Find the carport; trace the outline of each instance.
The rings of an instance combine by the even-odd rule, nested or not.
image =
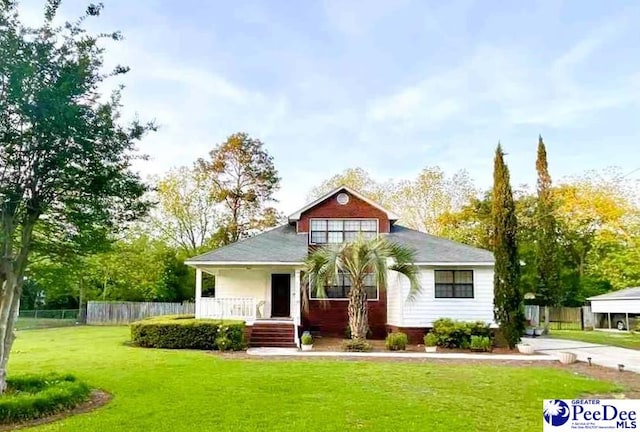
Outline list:
[[[640,287],[633,287],[588,298],[591,303],[591,312],[597,315],[596,323],[600,323],[604,320],[606,326],[601,328],[616,328],[620,329],[620,322],[623,322],[625,328],[630,331],[630,319],[640,315]]]

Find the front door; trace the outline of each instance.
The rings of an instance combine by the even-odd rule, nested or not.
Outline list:
[[[271,317],[290,317],[290,303],[291,295],[290,286],[291,274],[271,274]]]

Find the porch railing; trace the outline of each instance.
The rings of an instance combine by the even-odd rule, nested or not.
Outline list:
[[[199,318],[227,319],[242,320],[250,324],[256,320],[257,312],[256,298],[211,298],[203,297],[199,299],[196,316]]]

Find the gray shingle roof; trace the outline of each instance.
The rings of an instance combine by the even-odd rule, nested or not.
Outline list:
[[[459,262],[463,263],[486,262],[494,262],[494,258],[492,252],[486,250],[473,247],[450,240],[428,234],[399,225],[393,224],[388,238],[407,247],[413,248],[416,252],[416,262],[420,263]]]
[[[283,225],[257,235],[214,250],[187,260],[187,262],[293,262],[303,262],[307,254],[307,234],[297,234],[295,226]]]
[[[223,247],[187,260],[187,262],[194,264],[208,262],[224,263],[229,262],[250,262],[261,263],[277,262],[292,263],[303,262],[307,255],[307,233],[297,234],[295,226],[283,225],[255,236]],[[391,240],[416,250],[417,263],[467,263],[494,262],[493,254],[489,251],[476,248],[397,225],[393,225],[391,232],[386,236]]]
[[[640,287],[633,287],[629,288],[620,290],[596,296],[590,297],[589,296],[588,300],[613,300],[636,299],[640,299]]]

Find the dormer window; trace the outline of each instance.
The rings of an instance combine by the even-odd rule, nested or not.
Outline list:
[[[366,239],[371,239],[376,237],[378,232],[378,223],[377,219],[311,219],[310,240],[310,244],[338,244],[355,240],[359,233]]]

